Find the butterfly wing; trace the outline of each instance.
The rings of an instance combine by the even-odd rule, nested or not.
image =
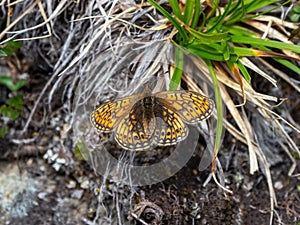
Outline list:
[[[130,96],[118,99],[104,103],[97,108],[91,114],[90,118],[92,123],[96,129],[100,132],[108,133],[113,131],[114,129],[119,123],[126,115],[137,100],[138,98],[139,100],[139,95],[132,95]]]
[[[146,134],[142,126],[142,123],[134,118],[131,117],[132,113],[130,113],[124,117],[120,122],[120,124],[115,131],[115,139],[119,145],[123,148],[127,150],[134,150],[136,151],[149,149],[148,148],[152,145],[153,141],[153,136],[150,136]]]
[[[194,124],[206,119],[210,117],[212,113],[214,108],[214,104],[212,100],[196,92],[190,91],[163,91],[165,92],[160,92],[153,94],[157,97],[163,101],[168,102],[164,104],[166,104],[168,108],[170,108],[180,115],[180,117],[185,123],[190,124]]]
[[[153,117],[155,129],[153,135],[146,132],[143,121],[141,119],[138,115],[142,114],[143,108],[140,101],[133,106],[130,112],[121,121],[115,132],[115,138],[118,144],[123,148],[129,150],[146,150],[151,147],[155,144],[161,146],[175,145],[178,142],[182,141],[187,137],[188,133],[188,128],[180,118],[178,114],[168,107],[164,101],[154,101],[153,108]]]
[[[178,142],[182,141],[187,137],[188,133],[188,128],[181,119],[179,115],[169,107],[167,106],[167,102],[163,101],[165,100],[159,100],[161,101],[157,101],[155,112],[156,126],[154,138],[154,141],[157,145],[162,146],[174,145]]]

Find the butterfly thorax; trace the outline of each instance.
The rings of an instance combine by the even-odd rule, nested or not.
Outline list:
[[[142,118],[141,118],[143,129],[145,133],[146,137],[151,137],[155,129],[155,118],[154,114],[155,98],[154,96],[147,96],[140,100],[141,102],[141,108],[142,112],[141,114]]]

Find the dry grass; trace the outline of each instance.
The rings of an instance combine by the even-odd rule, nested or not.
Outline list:
[[[33,62],[41,57],[52,71],[28,118],[21,133],[26,133],[42,100],[47,96],[49,105],[55,97],[55,93],[60,89],[64,89],[65,106],[71,115],[70,130],[77,119],[79,109],[85,104],[93,104],[104,101],[113,97],[131,94],[153,78],[153,74],[157,74],[157,79],[162,81],[164,88],[168,86],[172,69],[173,58],[167,53],[174,47],[166,41],[172,38],[176,31],[171,27],[167,20],[157,13],[149,3],[137,4],[133,1],[97,1],[70,1],[66,0],[58,1],[37,1],[19,1],[12,4],[7,1],[2,1],[1,6],[9,12],[13,10],[12,14],[7,18],[6,28],[1,32],[0,37],[2,43],[12,40],[22,40],[24,44],[22,51],[26,57],[26,52],[31,52]],[[271,151],[276,141],[286,152],[292,163],[288,176],[292,176],[297,165],[292,154],[300,154],[295,139],[300,131],[299,125],[294,120],[288,109],[278,107],[286,101],[278,86],[278,79],[284,80],[292,90],[299,94],[300,88],[290,75],[271,65],[266,59],[260,58],[256,61],[245,58],[241,60],[245,66],[256,72],[256,76],[260,75],[278,91],[277,96],[258,92],[243,78],[236,78],[220,64],[215,64],[215,68],[223,102],[233,119],[228,120],[224,117],[224,127],[235,138],[248,146],[250,159],[250,174],[256,172],[260,166],[268,182],[271,202],[271,213],[277,204],[270,168],[273,159],[266,157]],[[252,30],[256,30],[264,38],[271,38],[288,43],[292,43],[288,39],[289,29],[295,29],[296,25],[271,16],[263,16],[245,22]],[[199,91],[199,80],[203,81],[201,88],[207,94],[211,94],[212,83],[210,74],[204,63],[198,58],[191,56],[189,61],[195,70],[186,72],[183,80],[190,89]],[[298,55],[286,50],[285,54],[299,59]],[[106,193],[102,192],[99,198],[99,203]],[[278,138],[276,140],[270,139],[267,135]],[[116,207],[120,218],[120,209]],[[80,113],[89,114],[87,110]],[[113,198],[117,198],[116,191]]]

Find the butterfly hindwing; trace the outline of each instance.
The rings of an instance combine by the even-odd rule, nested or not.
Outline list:
[[[155,115],[156,122],[156,126],[154,138],[154,142],[158,145],[160,146],[164,146],[173,145],[179,142],[184,140],[187,137],[188,133],[188,128],[180,118],[179,115],[165,104],[164,101],[160,101],[157,105],[158,110],[157,108]]]
[[[137,150],[135,151],[148,149],[152,145],[153,141],[153,135],[149,136],[145,131],[144,129],[141,121],[136,120],[136,117],[131,113],[130,113],[124,117],[120,122],[120,124],[115,131],[115,138],[118,144],[123,148],[129,150]]]

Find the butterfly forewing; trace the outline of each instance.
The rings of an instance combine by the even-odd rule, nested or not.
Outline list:
[[[168,91],[156,93],[156,96],[166,101],[169,108],[173,108],[180,116],[183,121],[188,124],[194,124],[206,119],[211,116],[214,106],[213,101],[206,97],[198,93],[190,91],[187,92],[183,91]]]
[[[112,102],[108,102],[103,104],[94,111],[92,112],[91,117],[91,121],[98,131],[103,132],[111,132],[113,128],[113,126],[115,122],[112,117],[113,107],[114,109],[114,103]]]
[[[113,131],[115,127],[117,127],[120,123],[120,121],[124,118],[126,114],[128,114],[130,109],[139,98],[141,96],[137,95],[132,95],[130,96],[118,99],[104,103],[91,113],[91,121],[98,131],[107,133]]]

